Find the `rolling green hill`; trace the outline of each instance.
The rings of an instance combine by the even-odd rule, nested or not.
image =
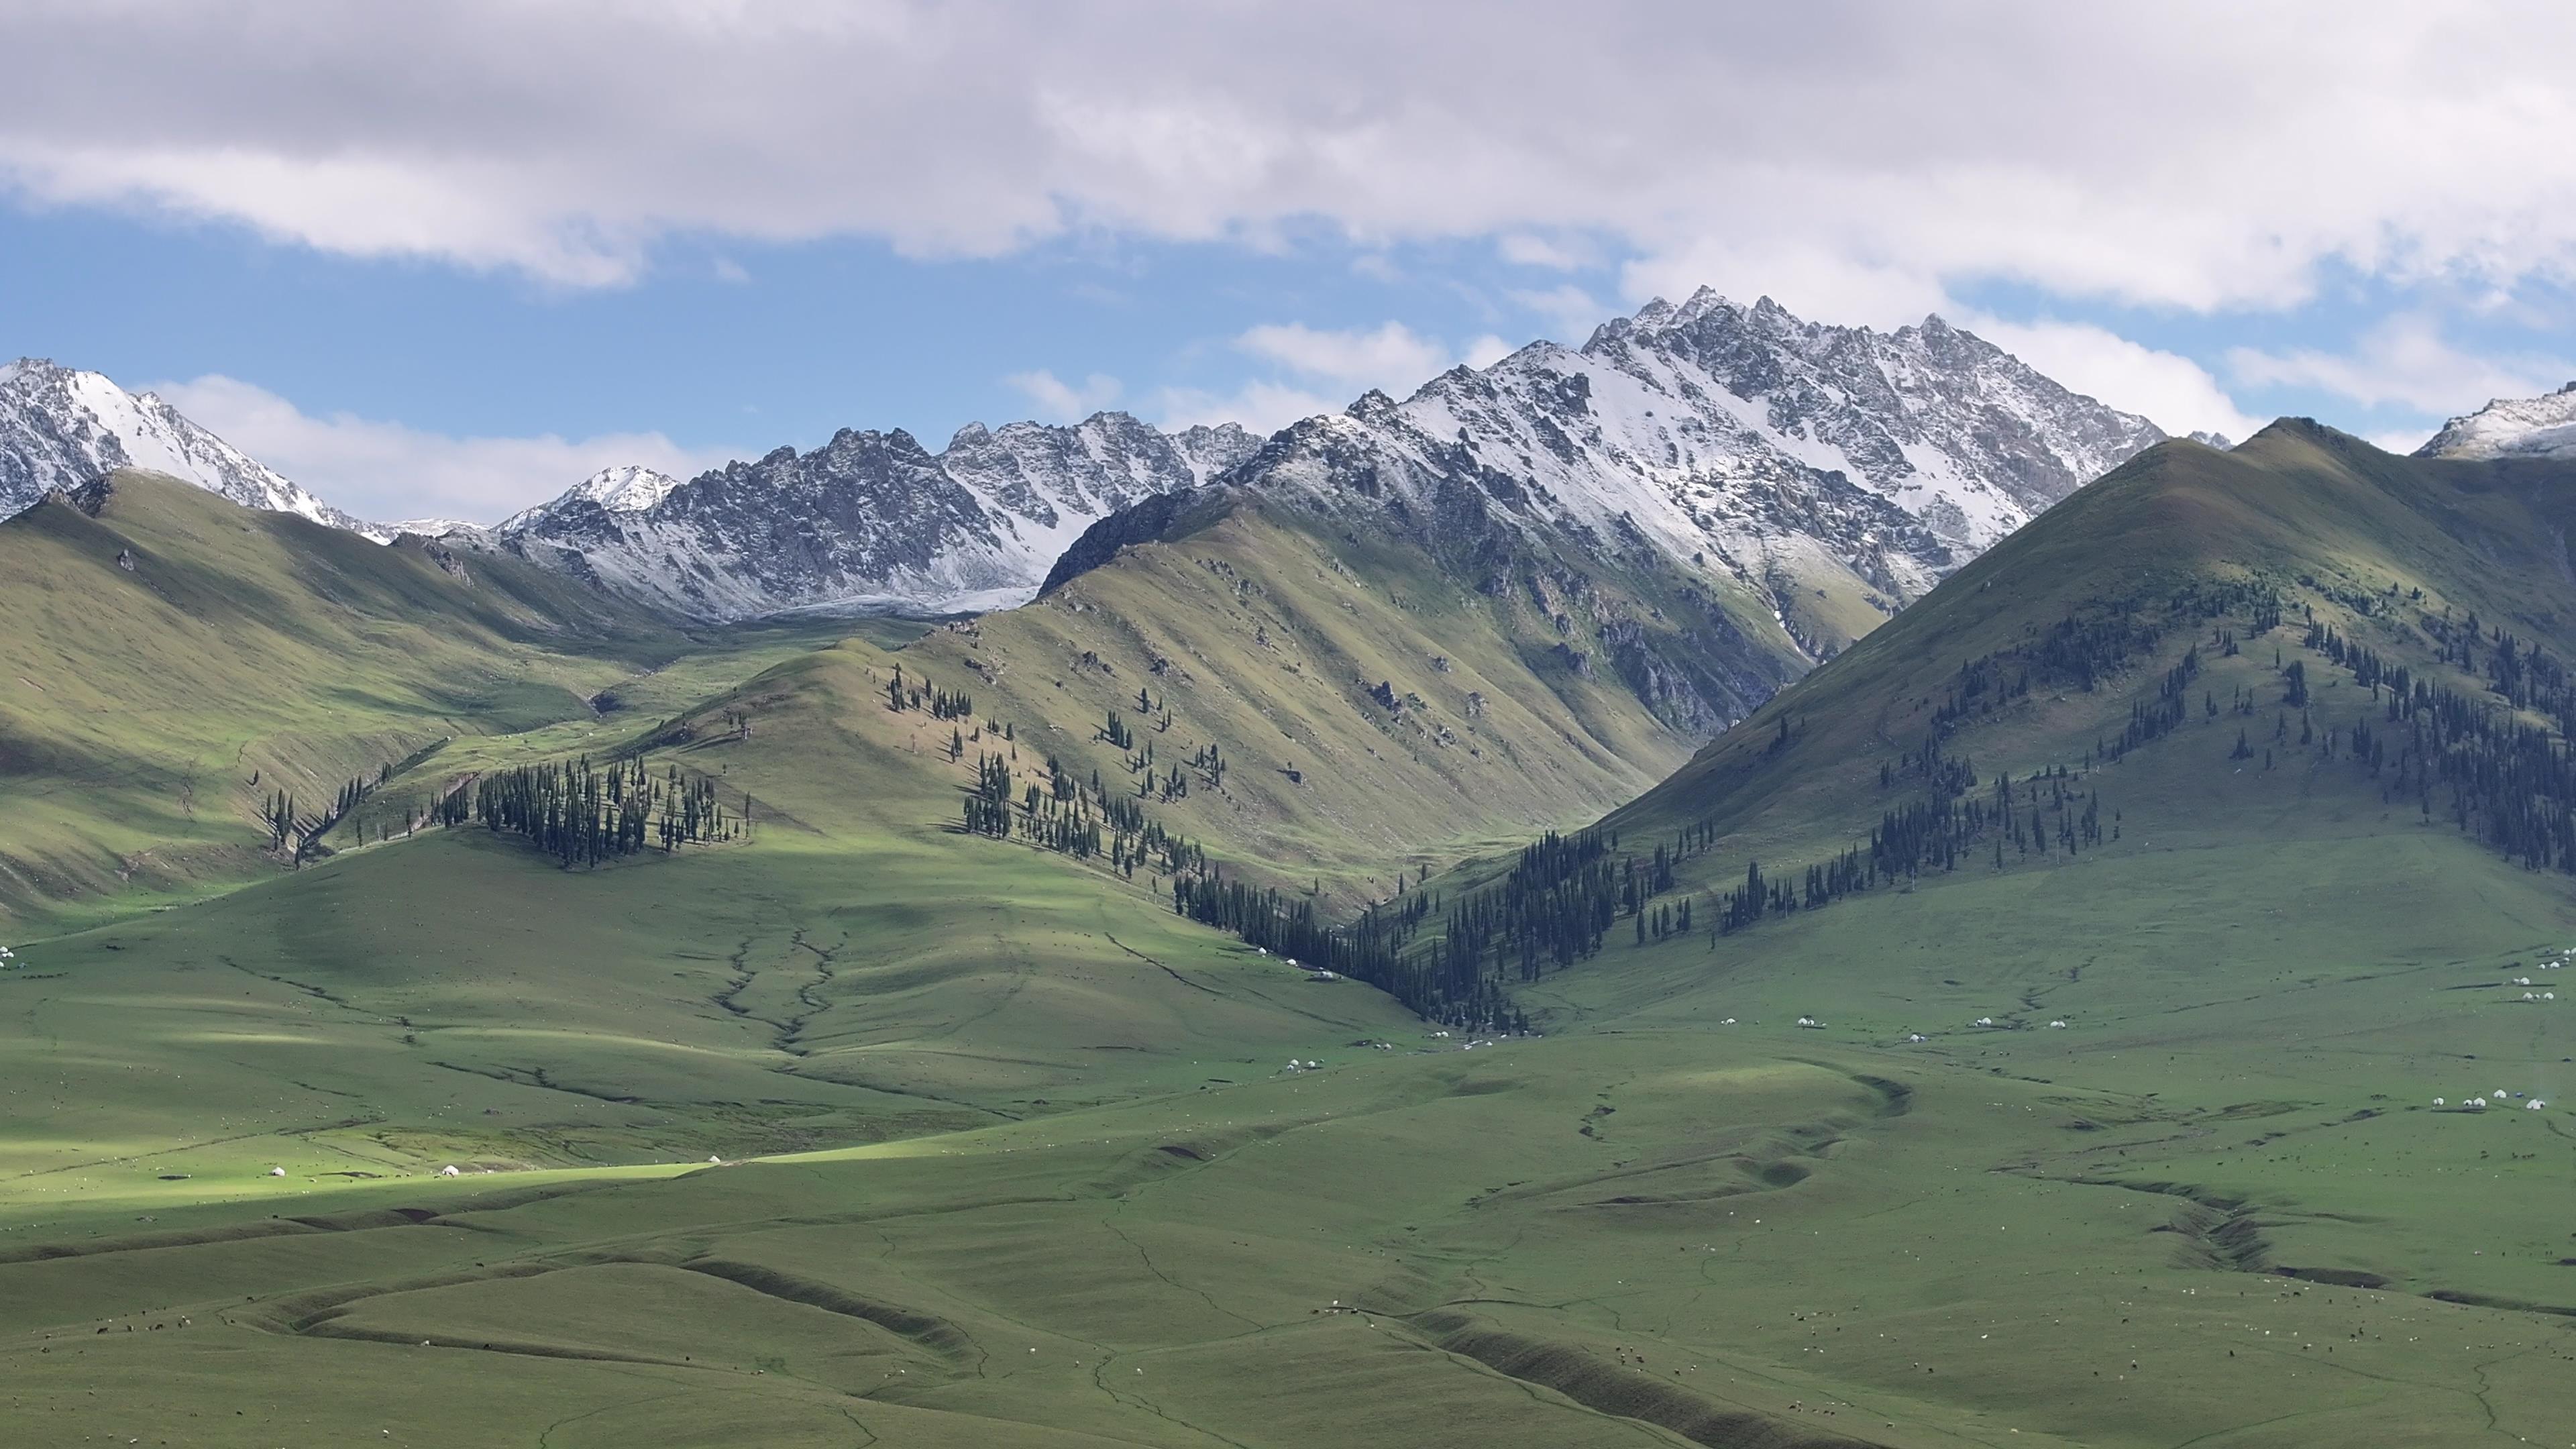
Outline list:
[[[1279,882],[1314,883],[1340,902],[1389,894],[1405,867],[1454,859],[1457,843],[1513,840],[1592,817],[1660,780],[1709,734],[1753,708],[1806,666],[1796,644],[1740,590],[1678,571],[1651,550],[1606,548],[1505,527],[1482,514],[1363,534],[1320,507],[1228,489],[1173,496],[1094,529],[1036,604],[934,632],[904,652],[912,670],[973,694],[980,716],[1043,726],[1038,749],[1133,788],[1146,770],[1128,767],[1149,748],[1157,777],[1197,775],[1200,787],[1150,806],[1171,828],[1214,843],[1234,865]],[[1113,714],[1136,729],[1140,749],[1122,749],[1095,738]],[[1214,783],[1187,762],[1212,748],[1226,764]]]
[[[788,652],[839,637],[849,626],[740,632],[721,639],[695,638],[557,575],[500,557],[462,556],[417,537],[387,547],[286,514],[250,510],[175,480],[126,470],[0,523],[0,573],[9,579],[9,627],[0,633],[0,920],[57,924],[101,919],[270,873],[263,812],[276,790],[292,792],[303,815],[319,814],[343,785],[457,740],[688,703]]]
[[[1602,565],[1575,592],[1544,551],[1485,578],[1434,539],[1341,533],[1321,514],[1213,496],[1103,539],[1029,610],[823,649],[696,640],[623,711],[461,737],[368,795],[305,869],[216,899],[25,944],[0,993],[0,1296],[9,1442],[707,1444],[2220,1445],[2548,1443],[2576,1418],[2568,1225],[2576,1046],[2555,991],[2576,932],[2561,790],[2576,585],[2564,563],[2565,469],[2402,460],[2295,422],[2228,453],[2170,443],[2089,487],[1705,746],[1654,680],[1698,641],[1712,694],[1767,635],[1687,579]],[[1206,865],[1328,917],[1352,900],[1422,907],[1392,950],[1416,992],[1499,991],[1543,1036],[1444,1027],[1174,914],[1171,879]],[[588,860],[597,829],[399,828],[431,803],[539,777],[647,790],[648,826],[692,790],[724,808],[712,839]],[[1495,853],[1603,812],[1599,829]]]
[[[2561,465],[2400,458],[2294,419],[2225,454],[2187,441],[2159,445],[2060,505],[1706,747],[1662,783],[1599,822],[1602,859],[1668,860],[1652,891],[1668,905],[1690,897],[1703,947],[1723,931],[1878,893],[1961,888],[1992,877],[2022,889],[2075,888],[2060,867],[2116,876],[2123,863],[2200,846],[2280,846],[2380,836],[2480,843],[2491,861],[2570,871],[2569,792],[2558,771],[2572,716],[2564,662],[2576,648],[2576,583],[2560,544],[2576,506],[2576,482]],[[1508,862],[1486,862],[1447,884],[1452,895],[1503,884]],[[1757,867],[1766,887],[1757,903],[1731,896]]]

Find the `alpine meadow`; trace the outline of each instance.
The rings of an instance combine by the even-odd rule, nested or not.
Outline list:
[[[939,7],[693,15],[631,112],[523,17],[361,38],[317,16],[255,58],[193,27],[225,99],[144,54],[134,112],[57,143],[0,101],[0,235],[98,310],[100,361],[0,365],[0,1445],[1079,1449],[1650,1449],[2398,1449],[2576,1442],[2576,388],[2545,391],[2560,260],[2515,261],[2549,217],[2462,212],[2455,252],[2410,204],[2332,245],[2214,169],[2176,190],[2136,152],[2050,159],[2103,133],[2051,76],[2118,54],[2103,104],[2155,129],[2127,82],[2182,83],[2127,29],[2015,64],[2033,110],[1988,110],[2002,59],[1939,78],[1986,145],[1808,68],[1814,54],[1921,83],[1931,33],[2001,58],[2020,42],[1947,22],[1734,16],[1765,68],[1599,35],[1497,9],[1473,87],[1442,70],[1468,37],[1355,16],[1324,67],[1254,17],[1170,19],[1226,40],[1229,96],[1203,96],[1182,38],[1148,76],[1059,21]],[[102,268],[164,249],[277,317],[227,334],[176,310],[144,332],[262,367],[346,326],[447,433],[199,369],[133,364]],[[1442,327],[1210,321],[1245,297],[1320,318],[1361,287],[1410,298]],[[805,47],[906,122],[808,110]],[[680,23],[647,7],[584,22],[600,65]],[[956,423],[1021,351],[1080,371],[1006,373],[1032,420]],[[1629,80],[1567,98],[1523,81],[1632,45]],[[2296,329],[2358,296],[2385,310],[2336,356]],[[665,424],[640,392],[677,371],[716,401]],[[71,58],[88,20],[0,21]],[[1941,189],[1990,187],[1994,215],[1963,223]],[[2220,387],[2308,406],[2265,424]],[[34,347],[56,313],[0,300]],[[410,44],[418,74],[352,63]],[[1768,265],[1799,311],[1739,283]]]

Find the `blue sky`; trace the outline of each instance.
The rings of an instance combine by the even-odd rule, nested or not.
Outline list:
[[[0,103],[0,353],[44,355],[147,387],[335,502],[372,516],[496,517],[617,461],[684,470],[853,427],[905,427],[935,447],[959,424],[1121,407],[1162,424],[1234,418],[1261,429],[1544,336],[1564,341],[1658,293],[1770,294],[1813,321],[1892,326],[1938,309],[2076,387],[2185,431],[2303,412],[2390,444],[2417,440],[2448,414],[2576,379],[2576,104],[2548,57],[2570,53],[2557,15],[2494,5],[2155,7],[1632,5],[1579,20],[1561,6],[1060,4],[449,3],[356,21],[338,6],[27,5],[0,17],[0,47],[44,59]]]

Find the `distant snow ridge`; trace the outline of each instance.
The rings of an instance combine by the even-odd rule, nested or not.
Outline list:
[[[811,453],[785,448],[678,483],[644,469],[612,469],[495,529],[499,547],[700,618],[731,619],[798,610],[971,610],[1023,602],[1089,524],[1160,493],[1217,480],[1341,501],[1406,500],[1432,511],[1461,488],[1525,523],[1583,530],[1604,549],[1649,543],[1676,561],[1729,574],[1785,604],[1792,590],[1833,587],[1894,608],[2077,487],[2166,436],[2152,422],[2071,392],[1990,344],[1934,318],[1892,333],[1805,323],[1768,299],[1743,307],[1704,289],[1679,307],[1660,300],[1600,328],[1580,350],[1538,342],[1487,368],[1445,372],[1400,403],[1373,391],[1341,413],[1302,421],[1263,443],[1234,425],[1165,434],[1123,413],[1100,413],[1073,427],[968,425],[935,455],[906,433],[845,430]]]
[[[1299,487],[1324,496],[1393,494],[1423,505],[1447,489],[1470,488],[1522,518],[1587,529],[1606,539],[1650,540],[1668,554],[1719,568],[1775,596],[1834,577],[1904,602],[2077,487],[2167,436],[2150,421],[2073,393],[1990,344],[1935,317],[1891,333],[1806,323],[1766,297],[1747,308],[1704,288],[1679,307],[1661,299],[1599,328],[1579,350],[1539,341],[1481,371],[1462,367],[1437,377],[1400,403],[1373,391],[1340,415],[1310,419],[1280,433],[1233,481]]]
[[[608,470],[493,529],[499,547],[701,619],[738,619],[793,611],[980,610],[1017,604],[1032,594],[1058,555],[1092,522],[1155,494],[1202,483],[1254,454],[1259,441],[1235,425],[1164,433],[1124,413],[1101,413],[1073,426],[969,424],[935,455],[904,431],[844,430],[810,453],[786,447],[679,482],[640,467]]]
[[[636,464],[605,468],[551,502],[537,506],[503,521],[495,531],[504,534],[537,522],[552,509],[577,502],[592,503],[611,515],[647,512],[682,483],[677,478]]]
[[[2554,392],[2533,399],[2495,400],[2476,413],[2452,418],[2415,456],[2473,459],[2508,457],[2576,458],[2576,381]]]
[[[23,358],[0,367],[0,518],[16,514],[57,488],[74,488],[118,467],[131,467],[166,473],[249,507],[290,513],[387,541],[393,534],[334,508],[194,423],[153,393],[130,394],[99,373],[65,368],[43,359]]]

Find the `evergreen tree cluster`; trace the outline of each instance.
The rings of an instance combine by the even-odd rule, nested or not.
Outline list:
[[[973,711],[972,695],[962,691],[951,691],[936,687],[928,679],[916,677],[908,681],[901,666],[897,663],[892,672],[887,687],[888,709],[898,713],[914,710],[926,711],[939,721],[960,721],[972,719]]]
[[[309,817],[300,813],[293,794],[281,788],[273,791],[261,814],[269,830],[269,850],[291,850],[291,860],[298,869],[306,858],[321,849],[321,841],[356,809],[360,803],[394,773],[392,763],[382,766],[373,780],[358,776],[343,782],[328,810]]]
[[[2427,618],[2443,662],[2470,669],[2482,662],[2490,697],[2475,698],[2438,681],[2425,679],[2320,625],[2310,624],[2306,643],[2330,661],[2343,665],[2382,705],[2380,720],[2357,720],[2348,733],[2326,730],[2321,750],[2327,759],[2347,758],[2380,784],[2383,803],[2412,800],[2427,821],[2435,815],[2437,786],[2447,796],[2439,808],[2461,830],[2529,868],[2576,873],[2576,753],[2568,742],[2576,723],[2576,692],[2562,663],[2500,629],[2485,630],[2473,613],[2462,626]],[[2303,719],[2302,740],[2313,733]]]
[[[480,822],[493,832],[518,835],[559,860],[564,867],[591,866],[655,846],[669,853],[684,844],[708,844],[740,838],[755,804],[746,794],[740,816],[730,815],[717,797],[715,781],[703,776],[683,777],[676,765],[657,779],[641,759],[620,760],[601,769],[586,755],[573,760],[521,766],[477,778],[469,799],[462,790],[447,797],[440,823]]]
[[[1391,903],[1376,903],[1346,926],[1327,926],[1318,921],[1313,902],[1227,879],[1214,867],[1175,879],[1175,908],[1184,916],[1227,931],[1307,967],[1329,969],[1385,991],[1418,1016],[1469,1031],[1529,1031],[1528,1018],[1506,995],[1498,979],[1469,965],[1462,968],[1444,952],[1407,951],[1406,947],[1438,906],[1437,893],[1414,891]]]
[[[1076,780],[1053,756],[1047,760],[1045,788],[1033,778],[1023,782],[1007,756],[996,753],[979,755],[975,784],[962,803],[964,831],[998,840],[1014,840],[1085,860],[1103,858],[1113,872],[1131,880],[1140,864],[1159,874],[1178,874],[1206,867],[1202,849],[1147,815],[1135,797],[1112,793],[1094,772],[1087,785]]]

